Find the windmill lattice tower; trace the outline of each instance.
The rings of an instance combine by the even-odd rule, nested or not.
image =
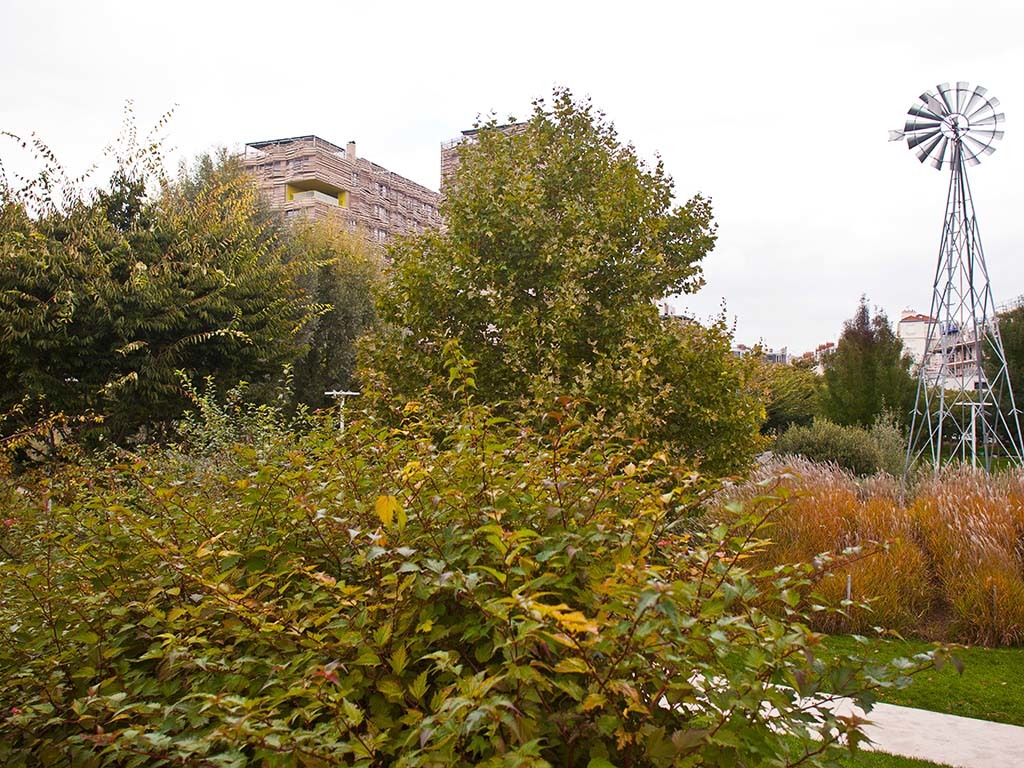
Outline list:
[[[920,161],[941,170],[950,169],[950,180],[924,353],[921,360],[904,473],[920,460],[930,461],[936,474],[943,464],[959,460],[991,469],[994,458],[1001,457],[1020,466],[1024,461],[1024,449],[1019,417],[1010,382],[966,169],[994,150],[994,142],[1004,136],[1000,127],[1005,115],[996,112],[999,102],[980,86],[972,89],[967,82],[958,82],[954,88],[947,83],[921,95],[910,111],[903,130],[889,132],[892,141],[905,139]]]

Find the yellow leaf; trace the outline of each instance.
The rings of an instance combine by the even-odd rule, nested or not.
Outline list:
[[[375,502],[375,511],[385,528],[390,528],[393,523],[395,514],[400,508],[397,498],[393,495],[380,495]]]
[[[589,670],[587,664],[581,659],[577,657],[570,657],[560,660],[555,668],[555,672],[572,673],[587,673]]]
[[[582,710],[585,712],[592,710],[605,705],[607,701],[606,697],[602,694],[598,693],[592,693],[587,695],[582,704]]]

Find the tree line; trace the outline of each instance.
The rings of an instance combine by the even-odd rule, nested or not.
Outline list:
[[[227,154],[205,159],[170,178],[152,168],[145,150],[128,155],[105,188],[56,203],[52,168],[34,185],[0,188],[0,238],[3,262],[0,308],[6,320],[0,343],[0,410],[5,438],[54,420],[115,441],[165,436],[188,402],[180,379],[212,377],[223,390],[244,379],[252,397],[269,397],[289,365],[297,402],[319,407],[327,387],[363,388],[366,405],[393,416],[411,401],[432,400],[431,407],[450,407],[443,348],[453,344],[473,367],[475,396],[510,415],[535,410],[564,397],[578,402],[592,418],[613,422],[652,451],[669,449],[718,474],[742,467],[760,447],[761,389],[750,363],[733,359],[725,320],[705,324],[661,320],[654,302],[667,293],[692,292],[702,284],[700,263],[715,244],[711,201],[697,195],[677,205],[673,181],[660,162],[644,163],[600,111],[558,90],[549,104],[538,100],[523,130],[513,134],[484,123],[475,140],[460,147],[460,167],[444,203],[444,228],[393,242],[384,256],[327,225],[288,228],[266,210],[253,186]]]

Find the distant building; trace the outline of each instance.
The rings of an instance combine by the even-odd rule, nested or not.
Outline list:
[[[789,353],[787,347],[782,347],[778,352],[771,348],[765,348],[759,345],[754,347],[750,347],[744,344],[737,344],[731,350],[734,357],[746,357],[752,354],[759,354],[764,361],[772,363],[788,365],[792,363],[792,357]]]
[[[282,212],[285,219],[334,219],[349,230],[362,232],[368,239],[383,243],[393,235],[417,233],[440,225],[438,193],[356,155],[356,142],[349,142],[344,149],[315,135],[248,143],[242,158],[243,168],[254,177],[272,210]]]
[[[903,342],[904,348],[913,360],[915,373],[919,373],[924,366],[926,379],[931,384],[970,389],[985,385],[984,378],[978,376],[978,360],[981,350],[973,329],[961,329],[953,325],[940,328],[936,318],[905,309],[897,326],[897,335]],[[933,337],[933,349],[925,357],[930,333]]]
[[[916,367],[920,365],[924,356],[930,326],[936,321],[928,315],[918,313],[911,309],[905,309],[902,313],[896,329],[897,337],[902,340],[904,349],[911,357]]]
[[[827,342],[817,346],[812,355],[815,361],[821,364],[828,355],[835,351],[837,345],[833,342]]]

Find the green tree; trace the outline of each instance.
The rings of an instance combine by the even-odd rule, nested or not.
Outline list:
[[[586,399],[597,410],[630,423],[632,435],[675,446],[703,462],[707,471],[723,471],[741,464],[755,446],[760,409],[744,364],[731,359],[724,322],[708,328],[660,319],[653,301],[667,294],[695,291],[702,283],[700,262],[716,241],[709,200],[698,195],[678,207],[673,204],[673,183],[659,160],[652,167],[639,159],[633,147],[621,143],[612,124],[586,101],[576,101],[568,91],[557,89],[550,104],[537,100],[530,120],[506,130],[490,122],[460,147],[460,164],[443,206],[446,229],[401,241],[389,251],[395,264],[379,310],[387,325],[367,349],[366,374],[379,387],[388,386],[399,402],[418,399],[425,388],[443,397],[447,372],[441,351],[450,338],[475,362],[477,396],[488,402],[547,401],[560,394]]]
[[[1024,397],[1024,304],[999,314],[998,318],[1000,335],[1011,385],[1015,400],[1019,404]],[[996,372],[992,353],[986,356],[986,369],[990,381],[994,379]]]
[[[286,251],[313,266],[298,278],[299,284],[320,310],[306,327],[303,334],[306,350],[295,366],[294,383],[296,399],[315,408],[333,403],[323,394],[327,390],[356,388],[356,341],[374,322],[375,314],[373,298],[379,286],[383,267],[380,251],[363,238],[345,231],[330,221],[300,222],[288,229],[284,236]]]
[[[820,394],[823,380],[812,370],[804,365],[789,365],[761,362],[761,373],[766,391],[766,418],[761,431],[766,434],[779,434],[792,425],[809,426],[820,409]]]
[[[855,315],[845,322],[843,331],[835,350],[825,360],[825,389],[822,402],[824,415],[839,425],[870,427],[880,415],[889,412],[902,422],[912,406],[914,384],[909,372],[911,357],[904,352],[902,342],[894,333],[886,315],[878,309],[871,317],[866,298],[862,296]]]
[[[244,379],[257,383],[277,376],[303,350],[300,332],[314,310],[294,279],[307,267],[300,259],[284,260],[275,233],[260,212],[257,193],[247,178],[228,166],[214,169],[199,183],[185,170],[176,180],[154,175],[148,150],[136,150],[123,156],[108,188],[88,195],[68,186],[58,192],[49,165],[38,181],[18,189],[0,182],[0,352],[0,413],[8,416],[2,434],[11,435],[60,414],[71,419],[94,415],[114,439],[122,439],[145,427],[158,427],[179,414],[185,403],[177,370],[215,376],[227,386]]]

